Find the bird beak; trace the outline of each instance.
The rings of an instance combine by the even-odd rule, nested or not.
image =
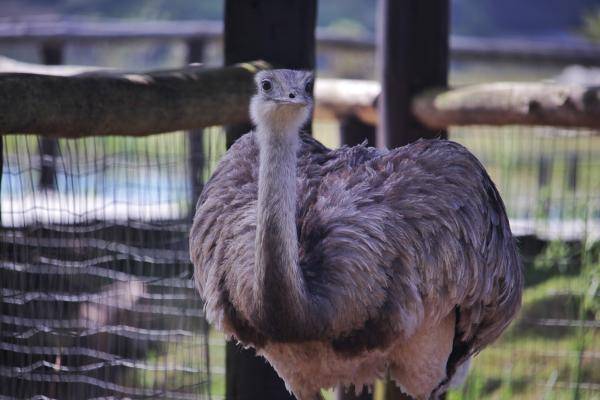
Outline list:
[[[275,100],[278,104],[286,105],[299,106],[304,106],[308,105],[308,101],[305,98],[298,96],[294,98],[279,98]]]

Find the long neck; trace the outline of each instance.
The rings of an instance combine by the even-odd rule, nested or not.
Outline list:
[[[259,125],[256,132],[260,150],[260,160],[258,184],[258,198],[255,267],[255,298],[258,304],[258,313],[265,324],[269,324],[272,329],[280,332],[284,328],[271,319],[298,318],[303,312],[303,303],[305,299],[304,281],[298,263],[298,241],[296,229],[296,178],[298,138],[298,132],[275,132]]]

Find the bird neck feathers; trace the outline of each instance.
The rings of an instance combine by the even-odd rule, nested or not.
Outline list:
[[[296,185],[297,151],[299,144],[298,131],[274,132],[263,129],[259,126],[256,133],[260,151],[259,164],[257,224],[255,251],[255,274],[254,291],[259,319],[268,320],[275,315],[282,317],[294,317],[301,313],[304,294],[304,283],[298,261],[298,241],[296,229]]]

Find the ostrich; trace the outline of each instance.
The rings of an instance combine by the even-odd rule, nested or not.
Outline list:
[[[394,150],[379,150],[363,145],[330,150],[300,130],[311,114],[313,75],[306,71],[272,70],[256,74],[257,93],[250,102],[250,113],[256,129],[239,138],[221,160],[199,198],[190,237],[190,249],[197,287],[205,302],[207,317],[215,326],[265,357],[285,382],[288,389],[300,400],[320,399],[320,390],[340,383],[360,388],[383,376],[390,376],[403,392],[417,399],[437,398],[466,367],[471,357],[499,336],[513,318],[520,304],[523,281],[521,266],[502,200],[481,163],[461,145],[447,140],[422,140]]]

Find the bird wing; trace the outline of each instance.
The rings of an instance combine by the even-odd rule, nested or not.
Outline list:
[[[328,327],[334,346],[341,351],[354,352],[384,346],[399,335],[408,336],[423,323],[436,323],[456,309],[458,314],[454,360],[459,363],[499,336],[518,310],[523,282],[520,262],[502,201],[493,183],[478,160],[460,144],[443,140],[423,140],[391,151],[378,151],[362,147],[333,150],[325,162],[312,162],[316,158],[307,152],[298,161],[304,184],[298,217],[301,264],[309,289],[319,302],[324,325]]]

